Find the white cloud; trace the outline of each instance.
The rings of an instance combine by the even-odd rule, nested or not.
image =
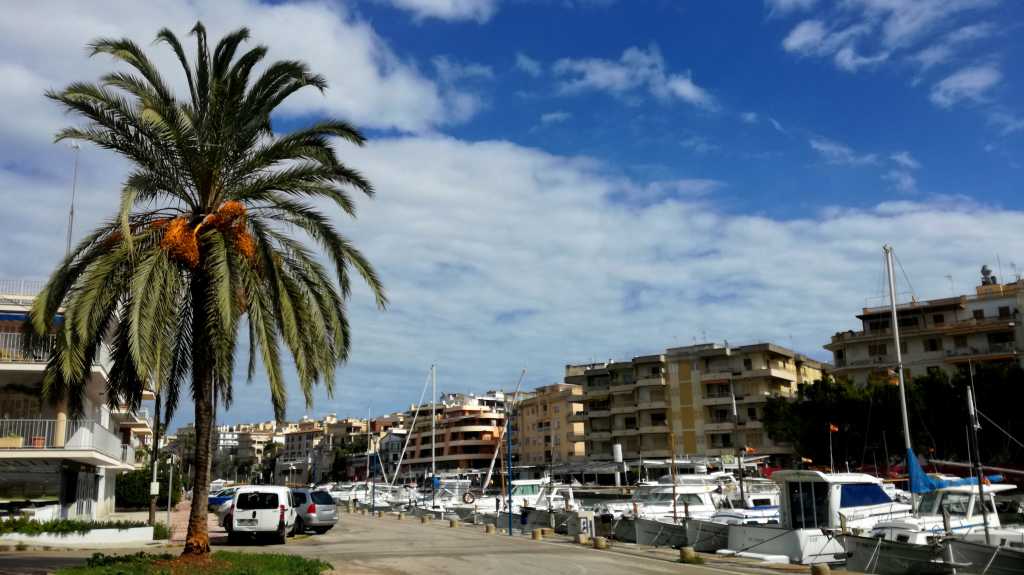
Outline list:
[[[563,111],[556,111],[542,114],[540,119],[542,124],[548,125],[549,124],[562,123],[567,121],[572,117],[571,113]]]
[[[993,36],[996,32],[996,26],[988,22],[984,22],[961,27],[945,35],[937,42],[915,53],[910,59],[919,65],[922,72],[926,71],[938,65],[951,61],[957,55],[957,51],[965,44]]]
[[[86,58],[85,45],[100,36],[131,37],[148,50],[180,91],[185,86],[172,52],[164,45],[150,46],[159,28],[166,25],[177,33],[191,54],[194,43],[187,33],[198,19],[204,22],[213,40],[244,24],[251,29],[253,39],[242,48],[264,43],[271,48],[267,59],[301,59],[329,80],[329,88],[323,95],[315,90],[302,91],[283,105],[281,113],[294,115],[329,114],[344,117],[363,127],[422,132],[467,119],[459,90],[444,89],[410,62],[400,59],[370,25],[349,12],[343,3],[268,4],[251,0],[224,0],[213,3],[195,3],[182,0],[154,3],[125,1],[100,11],[84,3],[41,1],[25,5],[0,20],[0,65],[29,74],[19,86],[6,81],[0,87],[0,97],[9,105],[28,108],[29,116],[15,120],[21,123],[50,119],[41,129],[52,134],[54,106],[38,93],[18,94],[33,82],[39,87],[59,87],[75,80],[94,80],[112,67],[109,57]],[[15,105],[13,97],[28,99]]]
[[[718,150],[720,147],[701,136],[694,135],[686,138],[680,142],[682,146],[698,154],[702,154]]]
[[[837,66],[841,69],[848,72],[855,72],[864,67],[878,64],[887,60],[889,55],[886,51],[872,56],[860,56],[852,46],[843,46],[835,55],[834,59]]]
[[[1024,117],[1005,110],[994,110],[989,115],[989,123],[1000,128],[1003,135],[1007,135],[1019,131],[1024,130]]]
[[[816,52],[826,37],[827,33],[824,23],[819,20],[805,20],[796,25],[784,39],[782,43],[783,48],[788,52],[807,53]]]
[[[847,0],[845,7],[853,9],[861,9],[864,18],[881,20],[882,43],[891,48],[903,47],[913,43],[963,12],[971,11],[991,7],[997,4],[999,0]]]
[[[987,92],[1001,81],[1002,75],[997,65],[993,64],[983,64],[963,68],[945,78],[934,85],[930,94],[931,101],[936,105],[942,108],[949,108],[961,102],[967,101],[976,103],[985,101]]]
[[[768,120],[775,130],[785,135],[788,135],[788,133],[783,127],[776,119],[772,117],[768,117]]]
[[[535,78],[541,76],[543,73],[543,67],[541,63],[521,52],[517,52],[516,57],[516,68]]]
[[[744,123],[753,124],[757,123],[759,119],[757,113],[753,112],[745,112],[740,115],[740,118]]]
[[[622,96],[640,89],[645,89],[662,101],[680,100],[705,109],[716,109],[717,105],[713,96],[706,90],[695,83],[689,71],[682,73],[668,73],[661,53],[654,45],[647,50],[636,47],[627,48],[618,60],[611,60],[595,58],[579,59],[560,59],[553,65],[553,73],[562,78],[559,88],[562,93],[574,93],[591,90],[603,91]]]
[[[847,165],[851,166],[875,164],[878,158],[875,154],[858,154],[851,148],[841,143],[821,137],[812,137],[809,141],[810,147],[825,159],[827,163],[838,165]]]
[[[912,174],[905,170],[894,169],[888,171],[882,175],[882,179],[888,182],[898,191],[902,193],[909,194],[913,193],[917,191],[917,184],[916,180]]]
[[[492,79],[494,75],[491,67],[476,63],[461,63],[453,60],[446,56],[435,56],[432,60],[439,79],[445,82],[453,83],[466,80]]]
[[[920,169],[920,164],[908,151],[901,151],[890,155],[890,159],[905,169]]]
[[[472,20],[482,23],[487,21],[497,12],[498,0],[380,0],[401,9],[412,12],[415,18],[422,20],[430,18],[449,21]]]
[[[847,0],[838,4],[838,9],[826,12],[814,18],[802,21],[792,28],[782,42],[783,50],[806,57],[832,57],[834,63],[841,71],[854,72],[869,65],[877,65],[889,60],[894,53],[912,50],[940,30],[947,28],[966,12],[978,11],[996,5],[998,0]],[[955,54],[957,46],[991,36],[996,31],[992,24],[983,22],[963,25],[925,47],[920,48],[909,58],[920,66],[923,70],[949,60]]]
[[[765,5],[770,15],[777,15],[781,16],[796,12],[809,10],[815,6],[817,0],[765,0]]]

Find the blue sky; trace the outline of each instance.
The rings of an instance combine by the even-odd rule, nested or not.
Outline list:
[[[367,173],[379,192],[373,201],[360,201],[358,221],[330,213],[376,264],[391,295],[391,308],[378,312],[364,288],[357,288],[350,307],[355,338],[352,361],[338,370],[334,397],[319,390],[310,409],[293,387],[287,416],[377,413],[406,407],[417,399],[428,366],[437,362],[444,391],[478,391],[511,386],[524,366],[529,387],[558,381],[565,363],[628,357],[704,340],[744,343],[770,340],[826,360],[822,346],[834,332],[855,327],[858,309],[881,301],[881,244],[893,243],[913,285],[901,285],[902,297],[939,297],[971,289],[984,262],[1010,276],[1024,245],[1020,187],[1024,123],[1020,65],[1024,10],[1018,2],[989,0],[782,0],[708,3],[653,0],[351,0],[267,4],[256,0],[111,2],[92,5],[36,1],[0,21],[0,95],[7,109],[0,119],[1,277],[45,278],[62,254],[72,152],[52,142],[53,132],[72,121],[41,96],[45,89],[99,77],[113,66],[108,60],[85,58],[84,44],[99,36],[128,36],[146,46],[162,25],[184,34],[200,18],[215,37],[244,24],[272,58],[302,58],[330,81],[327,94],[303,93],[285,103],[274,122],[280,133],[322,116],[343,117],[364,128],[371,141],[363,150],[340,145],[342,159]],[[104,151],[82,148],[76,236],[114,211],[127,164]],[[263,376],[247,387],[239,377],[236,403],[219,420],[233,422],[272,417]],[[151,47],[155,59],[178,89],[183,84],[166,49]],[[186,405],[176,421],[192,417]]]

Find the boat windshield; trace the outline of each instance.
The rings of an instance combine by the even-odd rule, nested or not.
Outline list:
[[[513,486],[512,496],[536,495],[540,492],[541,486],[536,484],[529,484],[527,485],[517,485]]]
[[[970,496],[966,494],[954,493],[943,493],[940,505],[940,509],[952,515],[966,516],[968,509],[970,500]]]
[[[672,495],[669,491],[662,493],[654,493],[646,495],[638,500],[639,503],[656,505],[661,504],[666,504],[670,505],[672,502]],[[689,505],[690,506],[699,506],[705,504],[697,494],[685,493],[687,494],[677,494],[676,501],[677,506]]]

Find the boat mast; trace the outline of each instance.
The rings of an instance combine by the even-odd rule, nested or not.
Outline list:
[[[891,317],[891,326],[895,345],[896,363],[901,413],[905,443],[905,447],[908,451],[912,449],[908,418],[904,376],[898,321],[894,272],[893,267],[893,247],[884,244],[883,248],[885,259],[888,282]],[[907,468],[909,470],[909,461]]]
[[[979,502],[981,507],[982,513],[986,544],[991,545],[988,513],[983,486],[984,480],[983,470],[980,459],[980,447],[977,432],[980,427],[980,423],[976,414],[976,407],[974,401],[974,392],[973,363],[969,362],[970,381],[970,385],[967,389],[967,395],[970,420],[970,426],[973,438],[974,458],[976,468]]]
[[[431,405],[431,482],[432,506],[434,506],[436,494],[435,482],[436,478],[436,403],[437,399],[436,384],[436,364],[431,367],[432,392]]]
[[[484,482],[481,489],[482,494],[486,491],[491,481],[496,461],[498,457],[505,431],[508,426],[506,425],[500,428],[497,444]],[[506,407],[505,411],[507,424],[512,416],[513,409],[517,402],[521,384],[527,372],[526,368],[523,368],[511,399],[511,403],[506,403]]]

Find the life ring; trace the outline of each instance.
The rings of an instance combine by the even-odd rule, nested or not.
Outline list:
[[[462,499],[465,504],[473,504],[475,500],[475,498],[472,493],[466,492],[465,494],[464,492]]]

